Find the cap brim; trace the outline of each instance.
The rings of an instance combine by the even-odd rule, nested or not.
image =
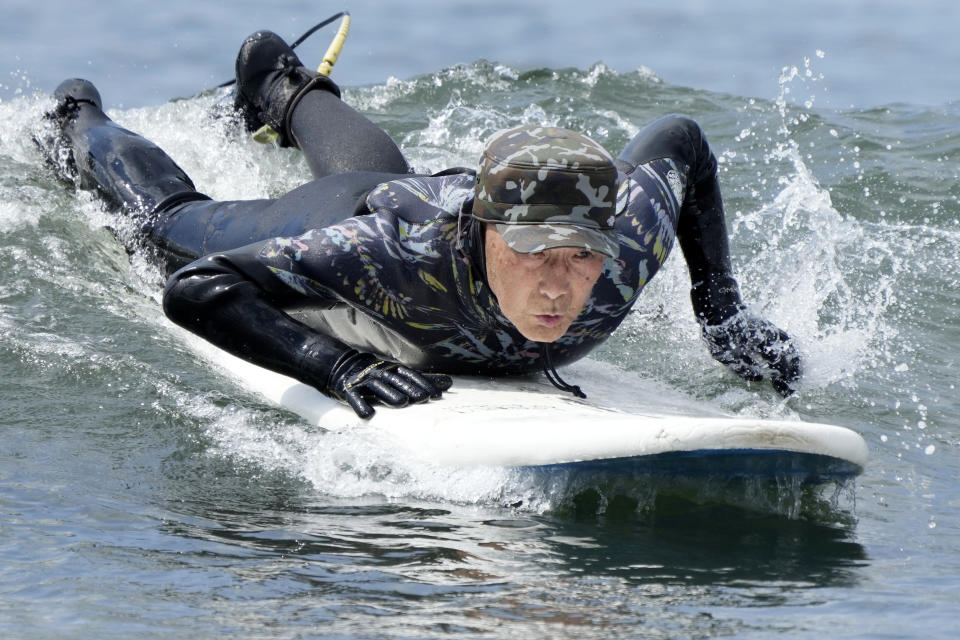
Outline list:
[[[600,230],[578,225],[546,224],[494,224],[497,230],[510,248],[520,253],[533,253],[554,248],[578,248],[605,255],[612,258],[618,257],[620,248],[615,229]]]

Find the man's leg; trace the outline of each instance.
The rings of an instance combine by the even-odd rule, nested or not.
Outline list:
[[[82,188],[96,190],[109,201],[131,214],[148,213],[176,202],[207,199],[205,195],[198,193],[189,177],[162,149],[144,138],[119,126],[104,114],[99,93],[89,81],[73,78],[60,84],[54,94],[58,105],[46,116],[50,129],[46,138],[38,141],[59,173]]]
[[[370,171],[409,175],[411,169],[395,142],[379,127],[334,95],[323,91],[311,91],[298,103],[292,114],[291,123],[291,134],[304,154],[314,176],[318,177],[354,171]]]
[[[411,169],[396,144],[385,132],[340,99],[340,90],[333,81],[304,67],[292,49],[277,35],[268,31],[260,31],[247,38],[240,49],[236,64],[237,90],[236,106],[243,115],[248,130],[254,131],[264,124],[270,125],[279,135],[278,140],[281,146],[295,146],[303,152],[314,176],[318,178],[346,172],[364,171],[407,174]]]
[[[324,227],[359,213],[363,195],[378,184],[396,177],[394,173],[360,172],[333,175],[304,185],[279,198],[242,201],[215,201],[196,191],[190,178],[163,150],[148,140],[116,124],[102,111],[100,93],[86,80],[66,80],[55,92],[58,105],[47,117],[50,127],[47,137],[38,141],[60,174],[83,189],[95,190],[106,199],[142,223],[142,239],[155,247],[166,271],[171,272],[211,252],[228,250],[273,237],[301,235],[310,229]]]
[[[353,172],[334,175],[312,181],[274,200],[226,201],[196,201],[176,203],[159,211],[152,218],[145,232],[151,243],[159,249],[170,273],[207,254],[230,250],[274,237],[295,237],[314,229],[325,227],[365,212],[362,197],[378,184],[391,179],[396,175],[370,172]]]
[[[102,110],[101,96],[92,83],[81,79],[69,79],[55,90],[57,105],[46,117],[48,128],[37,140],[60,175],[80,188],[94,191],[141,224],[141,236],[132,240],[138,244],[142,241],[157,248],[162,266],[170,272],[200,257],[214,231],[227,230],[225,239],[238,242],[246,236],[241,232],[229,232],[229,214],[236,214],[241,221],[256,220],[258,213],[269,208],[274,200],[220,203],[197,191],[189,177],[161,148],[143,137],[116,124]]]

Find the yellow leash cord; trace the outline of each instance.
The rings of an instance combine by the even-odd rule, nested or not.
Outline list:
[[[339,56],[348,34],[350,26],[350,14],[345,12],[341,20],[340,25],[325,54],[322,61],[317,70],[320,75],[329,76]]]

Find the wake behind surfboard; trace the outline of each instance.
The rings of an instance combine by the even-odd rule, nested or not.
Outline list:
[[[245,362],[190,335],[190,345],[248,389],[297,414],[311,424],[330,431],[363,433],[402,455],[433,465],[453,467],[488,466],[524,469],[539,473],[569,472],[616,475],[647,474],[662,477],[750,477],[788,479],[798,486],[845,481],[861,473],[868,457],[866,443],[859,434],[841,426],[728,415],[711,406],[609,366],[585,360],[570,367],[576,376],[596,381],[586,400],[560,393],[546,382],[535,378],[494,379],[459,377],[441,400],[399,409],[380,407],[370,420],[360,420],[350,408],[295,380]]]

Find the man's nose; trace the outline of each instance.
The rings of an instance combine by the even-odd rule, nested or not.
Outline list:
[[[540,279],[540,292],[551,300],[559,298],[569,293],[570,289],[570,275],[568,270],[562,262],[558,264],[549,264],[545,265]]]

